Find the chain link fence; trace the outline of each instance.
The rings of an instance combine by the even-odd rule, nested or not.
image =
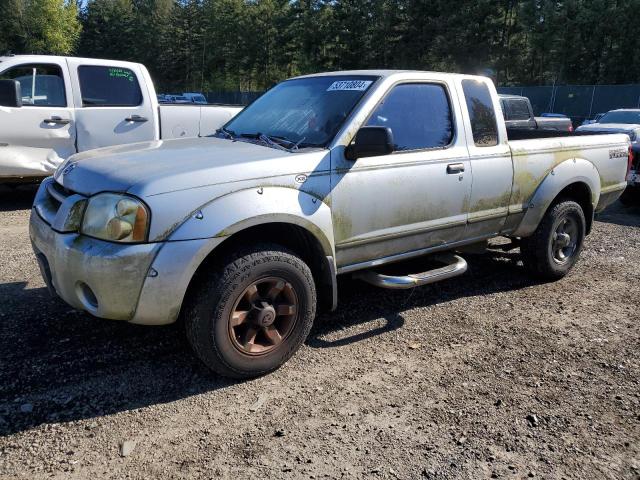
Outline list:
[[[631,84],[627,85],[586,85],[540,86],[508,87],[498,87],[498,92],[504,94],[521,95],[530,99],[536,116],[546,113],[560,113],[569,116],[573,121],[575,125],[579,125],[586,119],[591,119],[597,114],[620,108],[640,108],[640,84]]]

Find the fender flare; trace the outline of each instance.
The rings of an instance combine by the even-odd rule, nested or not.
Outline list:
[[[564,161],[553,168],[542,181],[529,201],[525,215],[517,228],[510,236],[521,237],[530,236],[535,231],[548,209],[561,191],[570,185],[578,183],[583,183],[588,187],[591,194],[591,204],[594,210],[598,203],[601,191],[601,182],[599,172],[593,163],[585,159],[573,158]]]
[[[271,223],[284,223],[296,225],[309,231],[319,242],[326,256],[335,257],[333,227],[330,207],[319,198],[306,192],[292,188],[276,186],[278,187],[255,187],[232,192],[217,198],[199,208],[194,214],[190,216],[169,235],[167,241],[177,241],[208,238],[220,240],[253,226]]]

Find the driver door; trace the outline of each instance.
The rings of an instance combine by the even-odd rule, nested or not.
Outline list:
[[[471,171],[459,106],[452,102],[449,92],[453,86],[443,82],[412,82],[396,84],[375,108],[365,125],[389,127],[393,131],[395,151],[389,155],[348,160],[342,154],[332,162],[332,209],[338,268],[343,268],[403,253],[456,242],[464,233],[471,190]]]
[[[11,66],[0,73],[0,79],[20,82],[22,97],[22,107],[0,107],[0,174],[4,177],[43,177],[49,175],[69,156],[76,152],[76,130],[72,97],[67,70],[63,60],[51,59],[50,63],[42,64],[26,63]]]

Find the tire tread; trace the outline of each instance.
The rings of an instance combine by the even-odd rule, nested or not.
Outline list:
[[[561,198],[552,205],[545,214],[542,220],[533,234],[529,237],[522,238],[521,243],[521,258],[526,268],[535,276],[542,279],[554,281],[564,277],[573,266],[577,260],[581,250],[584,239],[584,233],[586,230],[586,222],[582,207],[576,202],[567,198]],[[570,210],[574,210],[578,213],[581,220],[582,238],[574,259],[568,268],[555,268],[550,262],[548,258],[548,237],[553,226],[557,218]]]
[[[302,335],[306,338],[312,326],[315,314],[316,294],[312,273],[302,259],[293,252],[278,244],[265,243],[241,248],[232,253],[230,257],[217,265],[210,271],[206,272],[198,279],[186,298],[183,318],[186,336],[197,357],[218,374],[234,378],[247,378],[263,375],[279,367],[254,371],[250,373],[237,369],[227,363],[209,334],[207,327],[207,319],[202,318],[202,304],[201,299],[207,296],[212,299],[216,311],[224,304],[229,301],[230,297],[240,284],[245,281],[255,267],[266,262],[281,262],[288,263],[304,276],[305,280],[311,287],[312,296],[306,312],[300,312],[300,319],[312,319],[304,323]],[[293,355],[300,345],[293,343],[283,355],[283,363]]]

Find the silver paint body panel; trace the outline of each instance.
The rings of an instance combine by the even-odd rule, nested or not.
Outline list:
[[[37,248],[47,256],[62,297],[76,308],[83,308],[67,292],[79,279],[91,277],[97,296],[105,294],[105,301],[118,303],[110,293],[112,278],[95,270],[99,264],[102,269],[131,253],[147,252],[136,274],[130,271],[129,285],[136,294],[127,296],[127,304],[97,312],[101,316],[148,324],[170,323],[176,318],[190,280],[205,257],[236,233],[259,224],[285,223],[299,226],[317,238],[325,256],[335,262],[330,271],[344,274],[433,252],[450,250],[500,235],[525,236],[534,231],[545,211],[563,188],[578,181],[589,188],[594,208],[601,209],[618,197],[626,184],[626,161],[622,152],[630,146],[627,135],[554,138],[508,142],[494,86],[481,77],[424,72],[362,71],[341,74],[372,74],[380,76],[326,149],[304,149],[291,153],[253,143],[216,138],[153,141],[96,150],[72,156],[56,173],[55,181],[73,193],[87,197],[103,191],[126,192],[144,200],[151,213],[149,244],[137,246],[109,244],[77,235],[56,233],[34,212],[32,216],[32,238]],[[344,149],[390,87],[401,82],[436,82],[447,86],[452,104],[456,137],[448,148],[400,153],[351,161],[344,158]],[[475,147],[460,83],[466,77],[488,82],[498,123],[499,143],[492,147]],[[64,248],[48,248],[44,244],[62,245],[79,236],[84,246],[72,258],[88,257],[64,268],[68,253]],[[464,172],[447,174],[448,164],[464,164]],[[42,187],[34,208],[46,207]],[[146,276],[152,267],[156,275]]]

